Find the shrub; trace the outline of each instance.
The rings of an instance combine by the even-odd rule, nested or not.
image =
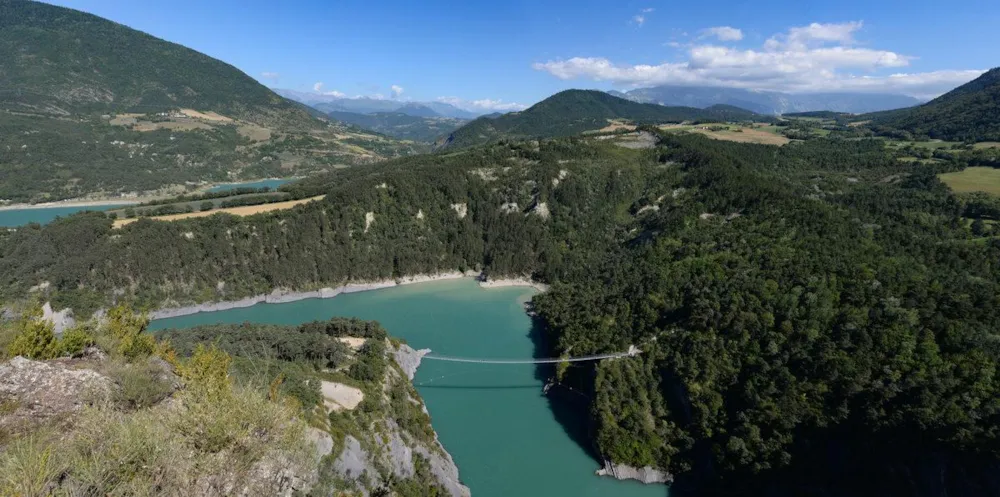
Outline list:
[[[85,328],[81,326],[77,326],[64,332],[60,338],[57,347],[59,356],[78,356],[89,346],[94,344],[94,338],[90,332]]]
[[[8,356],[21,356],[33,359],[47,359],[55,356],[58,352],[58,345],[54,333],[54,326],[51,322],[42,319],[40,311],[26,313],[19,322],[17,326],[18,330],[13,340],[8,347]]]
[[[214,203],[210,201],[205,201],[200,204],[200,210],[203,211],[209,211],[213,209],[214,207]]]
[[[207,347],[202,344],[198,344],[192,357],[180,363],[176,369],[185,384],[185,394],[204,397],[210,399],[220,400],[229,396],[232,392],[232,386],[229,377],[229,369],[232,359],[228,354],[214,345]]]
[[[109,310],[107,314],[107,322],[104,327],[105,332],[111,339],[105,346],[111,351],[116,352],[131,361],[147,357],[156,350],[156,341],[153,336],[144,332],[150,320],[143,314],[136,313],[123,304]]]

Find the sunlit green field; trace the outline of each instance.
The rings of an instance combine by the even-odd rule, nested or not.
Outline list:
[[[956,172],[940,174],[939,178],[951,188],[954,192],[985,192],[1000,195],[1000,169],[985,167],[969,167],[960,172]]]

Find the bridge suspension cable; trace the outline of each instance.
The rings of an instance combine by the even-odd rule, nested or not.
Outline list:
[[[563,357],[551,358],[521,359],[498,359],[459,357],[429,354],[422,357],[425,359],[454,362],[494,364],[544,364],[570,362],[576,362],[593,361],[605,359],[611,359],[635,356],[642,352],[632,344],[626,352],[599,354],[584,356],[561,358]]]

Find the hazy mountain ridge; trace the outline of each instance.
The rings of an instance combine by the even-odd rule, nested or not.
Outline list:
[[[767,117],[744,109],[726,105],[717,105],[704,109],[689,107],[671,107],[636,102],[614,96],[604,92],[591,90],[566,90],[550,97],[525,110],[492,117],[482,117],[471,122],[438,141],[439,146],[461,147],[485,143],[500,138],[531,138],[568,136],[604,128],[613,120],[626,120],[634,123],[647,124],[697,120],[714,121],[729,121],[763,119]]]
[[[419,117],[431,117],[424,108],[444,117],[464,119],[474,119],[482,114],[464,110],[450,104],[442,102],[415,102],[367,97],[350,98],[311,92],[307,92],[288,89],[274,88],[272,90],[283,97],[303,103],[327,113],[332,112],[349,112],[363,114],[369,114],[379,112],[398,112]]]
[[[921,101],[910,96],[891,94],[834,93],[795,94],[734,88],[709,87],[659,86],[648,88],[642,88],[624,92],[612,91],[611,94],[641,103],[651,103],[670,106],[686,106],[704,108],[716,104],[725,104],[743,108],[762,114],[777,115],[794,112],[820,111],[825,110],[850,113],[862,113],[893,109],[918,105]]]
[[[445,117],[438,115],[434,117],[422,117],[400,112],[382,112],[366,114],[338,111],[333,111],[328,114],[329,119],[357,126],[361,128],[388,135],[396,138],[429,143],[433,141],[441,135],[450,133],[468,121],[463,119]]]

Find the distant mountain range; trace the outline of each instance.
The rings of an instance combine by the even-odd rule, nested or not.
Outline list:
[[[317,93],[275,88],[273,91],[286,98],[300,102],[325,112],[349,112],[361,114],[368,114],[382,112],[396,112],[418,117],[444,117],[464,119],[474,119],[482,114],[467,111],[443,102],[405,102],[396,100],[365,97],[350,98],[327,95]]]
[[[432,142],[439,137],[450,133],[467,122],[468,120],[441,116],[436,114],[426,117],[400,112],[379,112],[368,114],[338,111],[333,111],[328,113],[327,117],[333,120],[357,126],[365,129],[401,139],[427,143]],[[416,108],[422,106],[414,106],[407,109],[413,112],[422,112]]]
[[[796,112],[819,111],[831,111],[849,113],[863,113],[908,107],[920,104],[920,100],[904,95],[888,94],[832,93],[795,94],[732,88],[666,86],[636,89],[626,92],[611,91],[610,94],[637,102],[673,106],[685,106],[703,108],[719,104],[732,105],[762,114],[777,115]]]
[[[589,90],[566,90],[550,97],[525,110],[492,117],[481,117],[458,129],[437,143],[439,147],[462,147],[480,144],[502,138],[547,138],[573,135],[606,127],[610,121],[620,119],[635,123],[663,123],[702,120],[707,121],[731,121],[764,119],[768,117],[740,108],[728,105],[716,105],[703,109],[691,107],[667,106],[639,103],[611,95],[605,92]]]

